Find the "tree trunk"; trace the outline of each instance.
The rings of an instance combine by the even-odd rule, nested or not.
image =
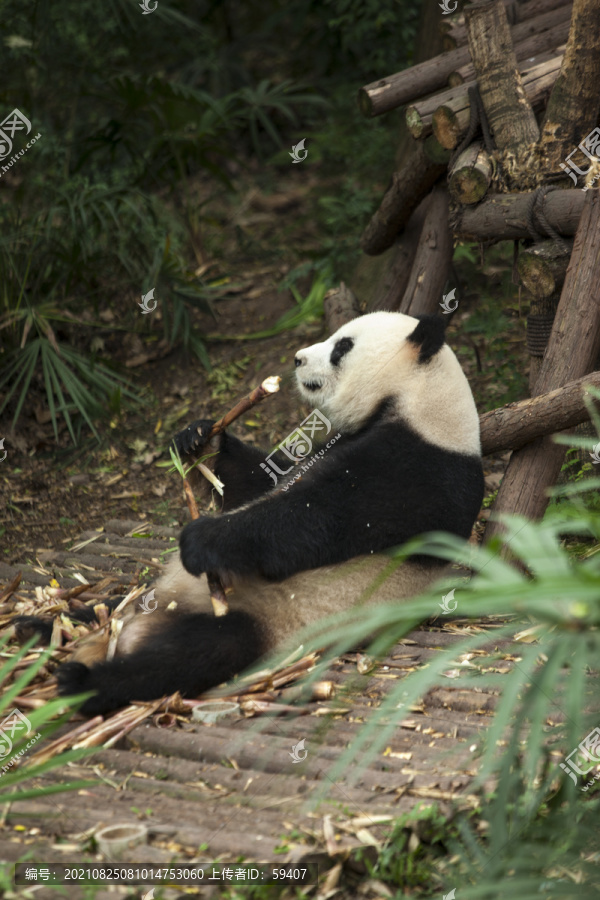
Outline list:
[[[449,172],[449,191],[452,197],[460,204],[467,205],[479,202],[485,195],[491,182],[493,172],[491,158],[483,148],[481,143],[476,142],[461,153]]]
[[[453,243],[448,221],[448,193],[444,187],[440,186],[433,190],[426,212],[424,224],[421,232],[408,282],[400,307],[401,312],[414,316],[427,314],[432,315],[439,313],[439,305],[442,301],[442,293],[450,270],[453,248]]]
[[[427,155],[421,142],[416,142],[405,164],[400,172],[394,173],[391,184],[387,190],[378,209],[367,226],[361,239],[361,247],[367,255],[377,255],[391,247],[398,233],[404,228],[413,212],[430,190],[437,179],[445,172],[446,166],[432,162]]]
[[[512,240],[530,237],[527,222],[532,192],[524,192],[496,195],[486,198],[477,207],[458,209],[453,216],[452,226],[455,234],[463,240],[486,241]],[[542,208],[550,225],[562,235],[574,235],[577,230],[584,205],[587,194],[575,189],[571,190],[557,190],[547,194],[544,199]]]
[[[480,94],[493,134],[496,145],[499,149],[523,147],[535,143],[539,137],[539,131],[533,110],[526,96],[518,69],[505,8],[500,0],[476,0],[465,12],[470,53],[478,78]]]
[[[600,304],[598,296],[598,285],[600,281],[600,194],[595,191],[585,195],[587,199],[576,236],[571,259],[548,346],[535,387],[536,396],[559,387],[592,371],[600,349]],[[509,512],[535,519],[543,516],[548,500],[545,492],[557,481],[566,447],[554,444],[548,437],[536,439],[513,454],[493,508],[495,515]],[[486,540],[501,528],[498,523],[490,523],[486,532]]]
[[[541,144],[545,162],[544,168],[547,174],[559,174],[565,165],[564,160],[575,150],[583,135],[587,135],[597,125],[600,108],[600,93],[598,87],[600,80],[600,12],[598,0],[575,0],[567,46],[561,70],[548,103],[542,130]],[[578,163],[585,162],[586,168],[589,164],[589,155],[579,151]]]
[[[590,386],[600,389],[600,371],[596,371],[554,390],[529,399],[509,404],[480,416],[481,439],[483,456],[519,449],[533,440],[544,435],[554,434],[589,420],[589,414],[585,403],[586,387]]]
[[[431,116],[431,129],[442,146],[448,149],[454,149],[461,141],[468,130],[470,115],[470,105],[468,95],[469,83],[440,94],[415,107],[410,107],[411,111],[415,109],[429,111],[432,104],[437,100],[439,104]],[[559,74],[562,57],[558,55],[526,70],[522,82],[527,102],[537,108],[542,108]],[[428,118],[422,117],[421,136],[428,134]],[[412,123],[417,123],[413,112]]]

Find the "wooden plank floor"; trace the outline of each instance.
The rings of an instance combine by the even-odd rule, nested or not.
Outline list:
[[[5,830],[0,832],[0,859],[14,862],[30,850],[32,860],[63,862],[79,861],[90,846],[89,835],[104,824],[143,821],[149,832],[148,845],[132,850],[128,858],[141,863],[199,859],[235,861],[242,857],[267,863],[317,859],[328,868],[349,849],[381,841],[390,820],[420,804],[438,803],[444,811],[474,803],[468,791],[475,773],[473,752],[493,712],[497,696],[485,689],[461,688],[449,678],[447,687],[433,689],[395,730],[386,747],[363,769],[354,768],[332,780],[328,772],[389,688],[408,670],[420,665],[464,638],[450,621],[439,618],[434,626],[423,626],[403,641],[369,675],[358,675],[355,653],[334,662],[324,677],[335,683],[344,713],[327,714],[337,701],[311,702],[308,715],[250,718],[237,715],[211,726],[180,719],[175,727],[161,728],[150,718],[119,742],[118,748],[98,750],[90,759],[45,774],[43,784],[91,777],[96,783],[85,790],[54,795],[44,799],[12,802]],[[19,594],[55,578],[63,588],[77,584],[76,571],[91,583],[111,574],[124,587],[138,584],[142,570],[148,585],[160,567],[161,554],[176,542],[177,531],[129,521],[110,521],[103,532],[84,532],[74,546],[81,549],[38,551],[35,562],[15,568],[0,564],[0,583],[8,583],[18,570],[24,573]],[[294,765],[290,751],[301,740],[305,740],[306,760]],[[490,646],[500,646],[491,629]],[[315,797],[320,790],[325,794],[317,807]],[[498,662],[509,671],[510,662]]]

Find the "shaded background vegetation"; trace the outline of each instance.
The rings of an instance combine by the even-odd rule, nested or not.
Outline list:
[[[144,17],[136,0],[7,0],[2,9],[0,117],[18,107],[43,137],[0,178],[0,413],[5,433],[16,423],[15,442],[23,435],[22,460],[6,478],[13,540],[22,523],[29,542],[17,545],[15,559],[29,553],[44,482],[65,471],[67,478],[97,478],[102,497],[128,465],[135,482],[161,452],[191,404],[169,372],[181,369],[180,349],[188,353],[182,381],[201,388],[221,413],[242,390],[241,375],[252,382],[265,359],[289,366],[293,348],[321,333],[318,320],[324,287],[350,275],[358,260],[358,237],[393,168],[401,114],[365,122],[355,107],[356,88],[411,62],[419,8],[406,0],[266,0],[262,3],[159,1],[156,11]],[[531,716],[538,730],[531,760],[520,770],[518,738],[499,764],[505,791],[477,812],[495,826],[486,845],[485,829],[437,823],[431,852],[424,841],[415,860],[406,852],[407,828],[400,822],[375,873],[401,895],[428,892],[442,846],[444,884],[456,884],[458,897],[496,897],[494,885],[507,874],[518,834],[524,848],[517,865],[523,896],[571,896],[560,887],[577,870],[580,849],[588,845],[597,799],[582,807],[568,785],[551,789],[548,754],[541,750],[545,724],[523,678],[514,682],[514,698],[525,697],[517,729]],[[500,246],[481,258],[476,247],[460,246],[454,257],[464,302],[451,327],[451,339],[475,389],[481,411],[526,395],[525,314],[510,272],[510,247]],[[574,672],[573,630],[585,644],[581,622],[562,606],[552,622],[543,620],[547,654]],[[598,518],[581,507],[571,515],[570,534],[585,537],[586,573],[575,567],[573,578],[597,582]],[[56,493],[51,510],[65,528],[90,525],[89,492],[78,517],[77,502],[92,486],[80,480],[77,498],[65,488],[64,510]],[[282,333],[276,322],[287,313],[284,326],[297,328],[286,343],[218,343],[210,333]],[[534,531],[522,553],[524,566],[535,573],[557,556],[559,525],[541,550]],[[286,433],[284,412],[271,418],[261,410],[245,424],[271,439]],[[597,615],[589,614],[586,668],[598,668]],[[107,515],[143,512],[131,490],[125,506],[113,509],[106,498],[94,524]],[[143,356],[157,361],[150,375],[131,379],[125,364]],[[161,303],[156,315],[142,317],[137,303],[153,287]],[[288,151],[304,137],[309,154],[307,162],[293,166]],[[166,502],[163,508],[143,507],[151,519],[179,520]],[[250,272],[256,294],[251,304],[231,299],[246,288]],[[480,580],[474,584],[473,617],[490,586]],[[564,738],[567,753],[584,725],[580,716]],[[508,568],[498,568],[495,592],[512,584]],[[547,585],[533,582],[534,600],[542,606]],[[533,650],[523,675],[540,677]],[[497,733],[510,723],[512,710],[505,704]],[[532,788],[539,767],[545,792]],[[23,496],[32,500],[29,518],[22,509]],[[564,592],[570,593],[568,567],[564,562]],[[449,852],[458,854],[460,866],[452,869]],[[575,691],[570,680],[567,700],[572,704]],[[40,468],[26,470],[31,455]]]

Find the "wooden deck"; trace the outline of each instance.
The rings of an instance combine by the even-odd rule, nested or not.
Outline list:
[[[193,859],[236,861],[242,857],[263,862],[319,861],[325,871],[359,845],[374,853],[393,819],[419,805],[436,803],[446,812],[475,803],[468,791],[474,775],[474,749],[494,710],[497,696],[485,690],[463,689],[449,677],[447,687],[433,689],[396,729],[385,749],[353,780],[355,769],[331,781],[328,771],[396,680],[464,637],[464,628],[440,618],[439,627],[423,626],[397,645],[386,659],[367,675],[358,674],[356,653],[335,661],[325,677],[337,685],[336,699],[305,704],[303,715],[247,717],[238,714],[215,725],[202,725],[180,715],[172,727],[162,727],[151,717],[128,734],[115,748],[98,750],[90,759],[45,774],[44,783],[89,778],[97,782],[90,788],[33,801],[14,801],[8,813],[7,826],[0,834],[0,860],[16,861],[29,851],[32,861],[67,862],[102,858],[89,851],[91,834],[105,824],[144,822],[149,832],[148,844],[130,851],[130,861],[161,863]],[[76,571],[92,584],[110,575],[124,588],[138,583],[140,571],[149,568],[143,580],[150,584],[161,553],[176,539],[177,531],[128,521],[111,521],[102,533],[85,532],[72,550],[40,551],[35,566],[10,567],[0,564],[0,582],[8,583],[20,569],[24,577],[16,594],[22,596],[55,578],[62,587],[77,586]],[[306,760],[294,764],[290,751],[301,740],[305,740]],[[490,622],[490,645],[499,647]],[[316,806],[315,794],[324,789],[324,799]]]

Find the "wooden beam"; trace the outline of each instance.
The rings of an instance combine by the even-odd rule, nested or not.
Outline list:
[[[480,420],[482,455],[486,456],[520,448],[541,436],[557,433],[589,420],[589,415],[584,398],[588,393],[585,389],[590,386],[600,389],[600,372],[596,371],[552,391],[521,401],[512,403],[481,415]]]
[[[401,171],[395,173],[378,209],[372,217],[365,230],[361,239],[361,248],[368,255],[379,255],[392,246],[397,236],[406,225],[410,217],[421,201],[429,192],[435,182],[446,170],[446,165],[434,162],[428,156],[422,142],[415,142],[410,154]]]
[[[451,223],[456,235],[464,240],[487,241],[511,240],[531,237],[528,228],[528,213],[532,196],[531,192],[490,195],[475,207],[457,209]],[[580,190],[556,190],[546,195],[543,202],[543,210],[550,225],[562,235],[575,235],[584,206],[587,194]]]

